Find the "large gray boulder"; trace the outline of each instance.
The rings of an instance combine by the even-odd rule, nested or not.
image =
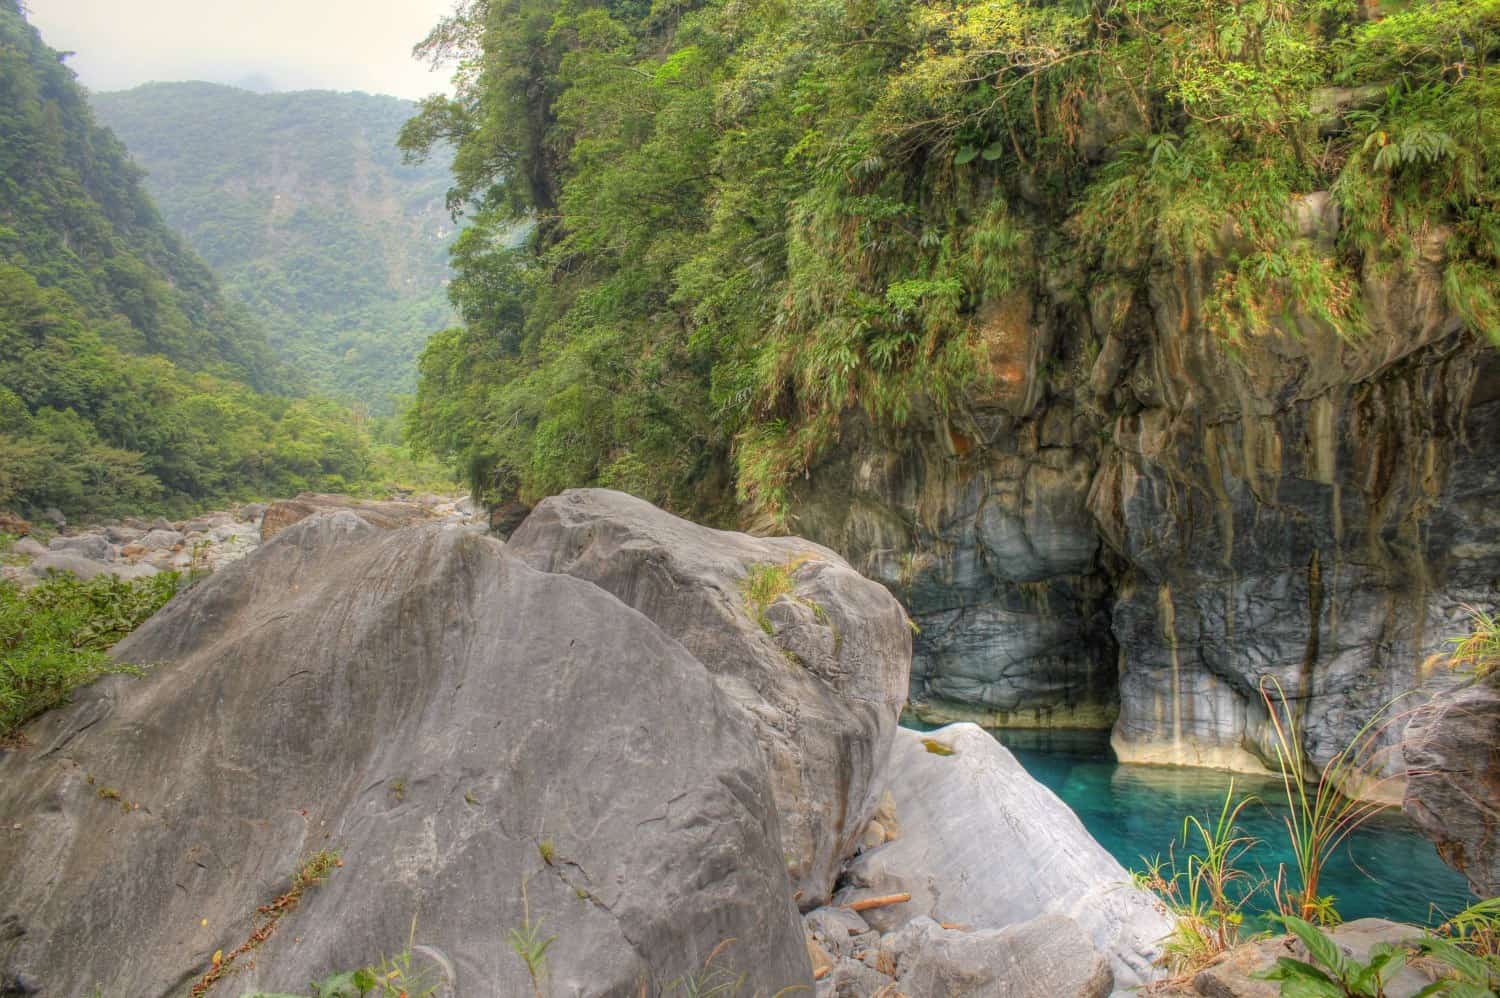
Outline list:
[[[74,554],[98,562],[109,562],[116,558],[116,549],[103,534],[91,533],[74,536],[64,536],[54,537],[48,544],[49,550]]]
[[[30,537],[22,537],[12,544],[10,553],[27,558],[33,558],[45,556],[49,549]]]
[[[763,758],[750,723],[690,654],[647,619],[594,585],[533,570],[489,538],[427,526],[386,533],[348,512],[311,517],[175,600],[116,650],[120,660],[159,663],[142,678],[109,677],[23,730],[25,746],[0,755],[0,994],[176,996],[252,934],[255,911],[285,890],[294,867],[319,850],[339,849],[343,863],[218,990],[297,992],[330,971],[363,966],[405,946],[410,933],[452,965],[459,995],[529,995],[531,987],[505,937],[526,915],[550,937],[551,994],[630,997],[700,971],[715,946],[727,945],[714,963],[746,974],[746,994],[810,984],[808,956],[782,862],[777,817]]]
[[[861,577],[833,552],[798,538],[760,538],[698,526],[623,493],[595,489],[570,491],[542,502],[510,538],[507,550],[538,568],[588,579],[640,611],[705,663],[722,689],[751,714],[771,771],[789,872],[801,908],[811,909],[828,900],[843,860],[853,853],[884,789],[886,758],[908,687],[912,639],[906,614],[886,589]],[[762,609],[751,604],[741,587],[750,571],[775,567],[788,570],[794,588]]]
[[[1071,809],[1025,771],[1008,750],[978,726],[961,722],[927,734],[901,728],[892,749],[890,786],[902,830],[899,839],[864,853],[848,865],[849,888],[840,894],[840,902],[910,891],[912,901],[864,912],[871,925],[887,933],[920,916],[977,930],[1009,928],[1054,913],[1075,920],[1096,949],[1108,959],[1117,987],[1129,987],[1153,979],[1160,943],[1172,927],[1155,898],[1133,886],[1126,870],[1091,837]]]
[[[72,574],[81,580],[88,580],[107,573],[123,579],[136,579],[158,574],[152,566],[117,562],[99,562],[69,551],[51,551],[33,560],[27,567],[26,572],[34,580],[39,581],[54,573]]]
[[[1436,698],[1416,711],[1407,726],[1402,747],[1408,771],[1404,810],[1435,845],[1441,858],[1468,878],[1471,888],[1481,897],[1500,895],[1500,688],[1500,676],[1485,679]]]
[[[149,550],[159,550],[170,551],[184,544],[186,540],[185,535],[174,529],[166,529],[157,527],[149,531],[137,539],[136,543]]]

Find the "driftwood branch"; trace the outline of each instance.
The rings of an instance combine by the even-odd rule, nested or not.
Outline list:
[[[896,904],[910,902],[912,895],[908,892],[865,898],[854,901],[843,906],[847,910],[858,912]]]

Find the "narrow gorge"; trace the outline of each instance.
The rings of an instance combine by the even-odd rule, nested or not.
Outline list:
[[[1498,998],[1500,990],[1500,60],[1500,0],[432,0],[201,5],[187,18],[163,0],[80,9],[0,0],[0,998]]]

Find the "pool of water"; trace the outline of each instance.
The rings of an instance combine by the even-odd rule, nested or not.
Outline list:
[[[1010,749],[1031,775],[1057,793],[1075,812],[1093,836],[1128,869],[1142,869],[1142,856],[1165,855],[1187,814],[1216,818],[1231,777],[1238,791],[1259,798],[1242,813],[1241,830],[1260,841],[1240,864],[1274,878],[1278,864],[1294,868],[1283,822],[1286,809],[1280,780],[1200,769],[1120,764],[1115,760],[1105,732],[996,731],[995,736]],[[1351,836],[1325,867],[1321,890],[1335,897],[1343,918],[1381,917],[1416,924],[1434,925],[1472,902],[1464,879],[1440,860],[1433,846],[1397,808],[1380,813]],[[1262,894],[1261,910],[1270,903],[1269,896]]]

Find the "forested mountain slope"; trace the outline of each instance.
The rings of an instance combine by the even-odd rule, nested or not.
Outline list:
[[[468,471],[490,499],[531,501],[569,485],[605,483],[700,517],[795,532],[833,547],[902,596],[920,628],[913,670],[913,706],[933,719],[1110,728],[1121,759],[1252,767],[1268,762],[1272,737],[1260,689],[1275,680],[1307,706],[1302,749],[1321,765],[1390,699],[1429,681],[1418,665],[1468,626],[1465,607],[1496,609],[1494,518],[1500,487],[1500,0],[1158,0],[1136,3],[999,0],[855,0],[851,2],[470,0],[432,34],[427,49],[459,66],[456,97],[431,99],[403,136],[409,148],[455,142],[455,192],[476,218],[457,244],[454,299],[466,323],[428,345],[410,426],[419,441]],[[525,253],[504,253],[486,233],[532,212],[539,226]]]
[[[139,175],[119,140],[92,120],[85,96],[57,54],[44,47],[9,0],[0,5],[0,84],[5,98],[0,104],[0,178],[0,257],[31,274],[39,284],[65,292],[111,344],[137,352],[152,352],[194,369],[213,368],[262,388],[281,384],[261,331],[227,305],[212,274],[163,222],[139,184]]]
[[[256,93],[212,83],[152,83],[124,92],[93,94],[90,99],[99,118],[120,136],[146,174],[144,182],[165,217],[223,278],[227,290],[268,327],[275,351],[322,391],[389,407],[389,396],[413,390],[416,357],[428,335],[453,321],[445,287],[449,272],[447,252],[457,228],[446,209],[447,163],[441,155],[419,165],[404,164],[395,139],[416,106],[394,97],[332,92]]]
[[[96,123],[73,74],[27,22],[16,0],[0,0],[0,505],[36,510],[54,505],[70,515],[178,506],[215,498],[359,485],[372,475],[369,441],[343,408],[324,402],[286,397],[299,379],[274,360],[261,329],[224,298],[210,270],[162,223],[120,141]]]
[[[1209,322],[1224,344],[1250,352],[1291,306],[1351,339],[1370,326],[1355,284],[1361,260],[1413,258],[1431,232],[1449,232],[1442,293],[1473,327],[1499,337],[1497,159],[1496,0],[1366,4],[1352,0],[1180,0],[1143,4],[945,0],[824,3],[469,0],[431,35],[426,49],[460,66],[457,98],[431,98],[405,136],[413,150],[457,143],[454,196],[473,207],[479,227],[459,248],[456,297],[469,331],[439,339],[425,358],[424,415],[415,424],[437,450],[475,465],[490,489],[534,498],[580,482],[626,483],[655,499],[698,510],[721,494],[727,467],[745,501],[780,517],[790,484],[828,451],[851,407],[886,429],[1021,385],[999,357],[1017,294],[1038,286],[1077,298],[1108,275],[1135,280],[1159,265],[1215,251],[1226,265],[1211,276]],[[1330,246],[1300,240],[1292,199],[1331,188],[1343,225]],[[483,233],[532,211],[541,218],[540,238],[528,253],[505,255]]]

